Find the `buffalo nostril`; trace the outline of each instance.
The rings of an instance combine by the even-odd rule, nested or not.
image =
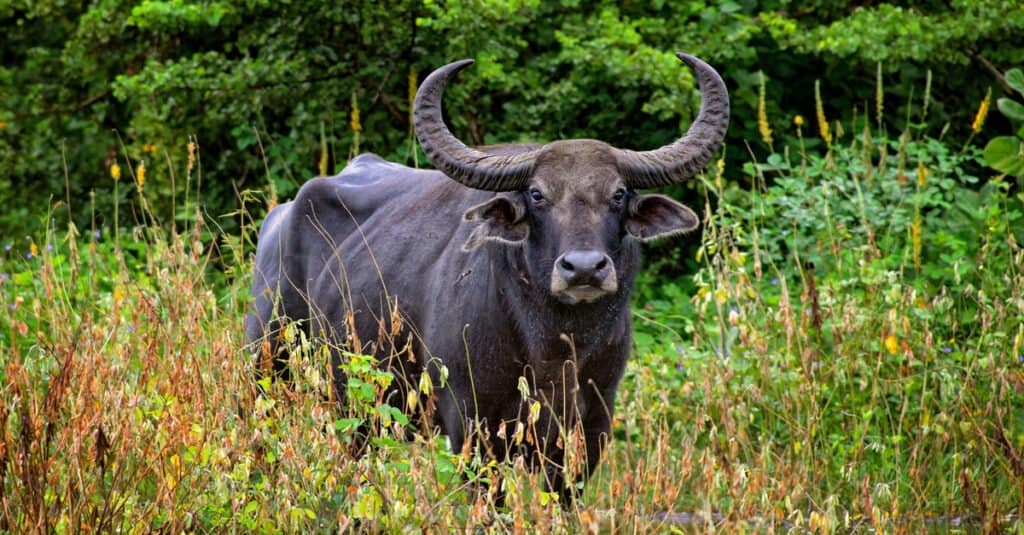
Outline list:
[[[611,261],[604,253],[593,250],[571,250],[558,259],[556,263],[559,273],[569,285],[600,285],[605,277],[609,274],[609,269]]]

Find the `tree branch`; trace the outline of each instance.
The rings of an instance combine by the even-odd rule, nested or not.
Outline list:
[[[1006,83],[1003,73],[981,54],[975,51],[969,51],[970,57],[980,63],[985,69],[989,71],[998,82],[1007,94],[1011,94],[1015,91]]]
[[[108,87],[98,93],[71,107],[56,107],[38,112],[24,113],[12,116],[11,121],[13,122],[53,115],[67,115],[76,113],[91,106],[104,98],[111,93],[111,88]]]

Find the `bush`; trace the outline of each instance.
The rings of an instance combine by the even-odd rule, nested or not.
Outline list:
[[[762,70],[767,75],[769,115],[804,112],[816,78],[824,78],[829,116],[850,113],[871,93],[878,61],[886,76],[901,80],[884,88],[889,101],[908,102],[926,90],[929,69],[933,74],[931,123],[950,123],[954,136],[967,136],[969,117],[986,88],[977,82],[1023,60],[1024,13],[1007,1],[928,3],[908,9],[886,3],[847,11],[826,2],[796,11],[788,3],[692,2],[621,3],[606,1],[427,2],[400,0],[381,4],[157,1],[85,4],[48,1],[4,4],[0,9],[5,38],[0,45],[0,145],[0,200],[13,207],[0,220],[0,235],[21,234],[39,227],[20,199],[67,199],[79,228],[91,221],[83,199],[96,190],[99,224],[108,227],[113,200],[109,169],[116,163],[125,171],[147,164],[146,194],[154,216],[165,226],[187,222],[191,212],[180,200],[199,189],[208,213],[217,216],[239,209],[244,189],[287,198],[312,175],[337,172],[353,151],[371,150],[399,162],[423,163],[409,130],[409,98],[418,77],[452,59],[473,56],[479,61],[452,89],[450,116],[456,130],[473,143],[594,136],[628,148],[650,148],[672,141],[691,118],[698,102],[691,76],[671,54],[678,49],[698,54],[720,69],[732,89],[734,118],[729,147],[757,137],[757,90]],[[172,172],[183,168],[189,140],[203,148],[202,170],[214,179],[187,184]],[[747,155],[735,148],[726,155],[730,165],[741,165]],[[903,113],[889,119],[900,130]],[[120,202],[136,192],[122,187]]]
[[[722,514],[743,517],[765,506],[823,529],[850,528],[847,514],[879,529],[888,520],[918,509],[953,516],[973,516],[993,530],[1009,511],[1019,510],[1024,436],[1024,276],[1021,270],[1023,201],[1002,178],[983,176],[979,149],[969,146],[957,152],[936,139],[906,131],[894,138],[865,126],[852,139],[818,152],[797,150],[770,154],[763,163],[750,163],[730,182],[728,170],[707,180],[708,210],[693,298],[652,287],[639,291],[637,351],[642,365],[633,369],[633,381],[674,402],[654,406],[653,420],[663,416],[684,444],[695,443],[718,469],[690,475],[681,485],[699,489],[687,503],[696,508],[707,499],[723,505]],[[625,414],[634,414],[646,393],[626,388]]]

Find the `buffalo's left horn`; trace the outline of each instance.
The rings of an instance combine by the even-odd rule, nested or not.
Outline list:
[[[487,154],[467,146],[454,136],[445,125],[442,116],[442,101],[445,85],[454,74],[473,63],[470,58],[450,63],[432,72],[421,85],[415,98],[413,115],[414,129],[426,155],[437,168],[456,181],[471,188],[494,191],[509,191],[525,189],[533,168],[536,151],[504,156]]]
[[[697,117],[684,136],[673,143],[652,151],[639,152],[618,149],[618,167],[627,185],[633,188],[649,188],[668,185],[681,182],[701,171],[722,144],[728,124],[730,108],[727,88],[720,76],[713,68],[698,58],[682,53],[677,53],[678,57],[695,71],[701,94],[701,106]]]

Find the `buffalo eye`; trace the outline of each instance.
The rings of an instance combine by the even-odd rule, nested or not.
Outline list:
[[[612,199],[616,204],[620,204],[624,199],[626,195],[626,191],[625,188],[618,188],[614,193]]]
[[[541,202],[545,199],[543,195],[537,188],[532,188],[529,190],[529,194],[532,200],[537,203]]]

